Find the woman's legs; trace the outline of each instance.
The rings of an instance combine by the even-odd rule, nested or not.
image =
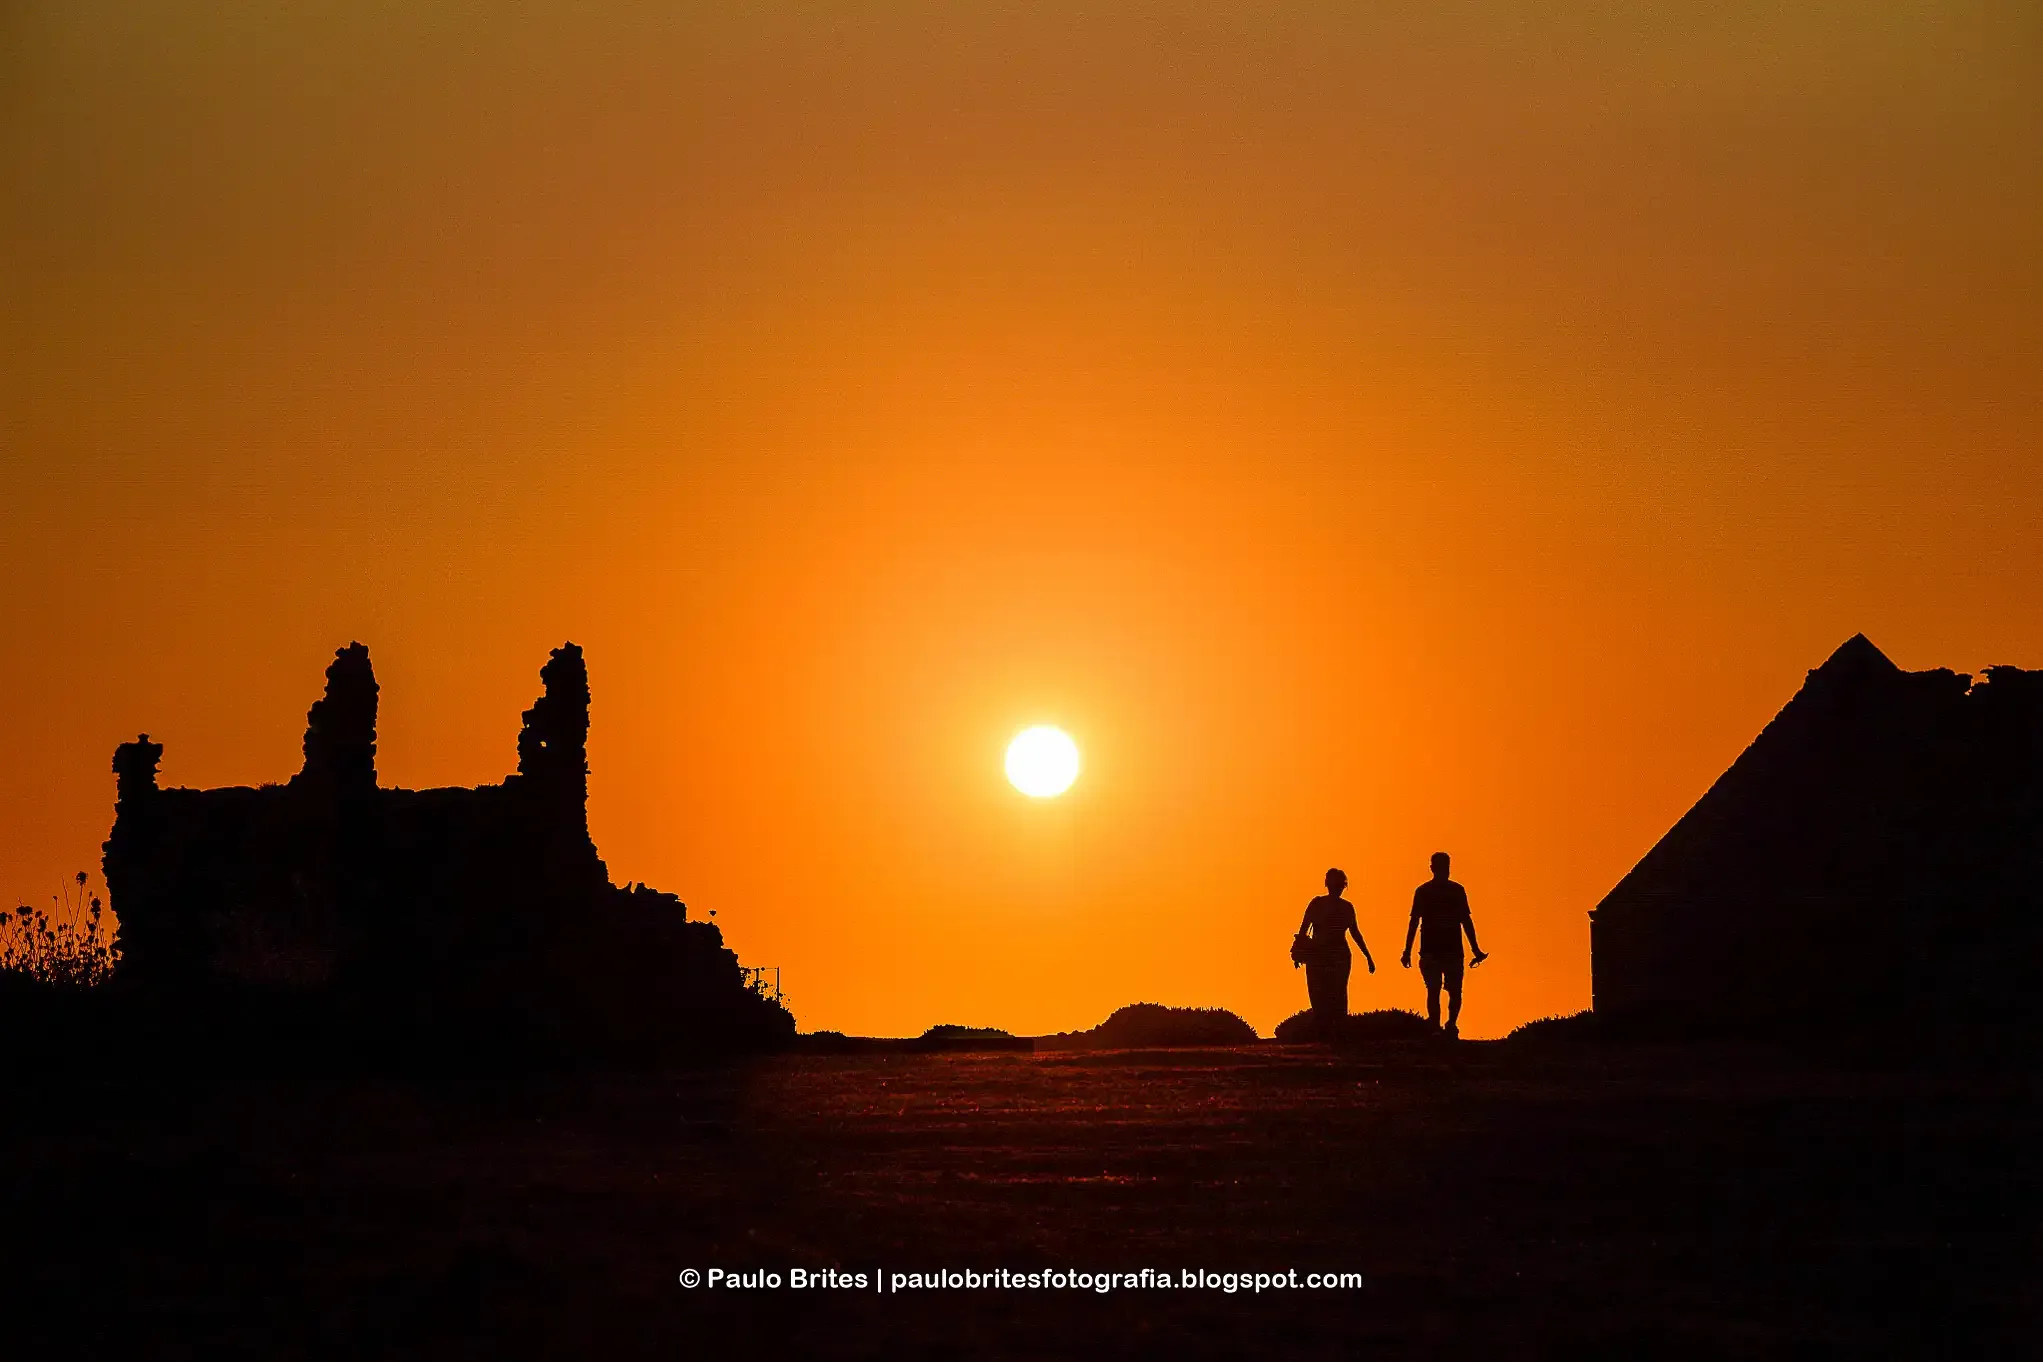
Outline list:
[[[1329,1033],[1348,1015],[1347,992],[1351,962],[1344,950],[1339,960],[1307,965],[1307,983],[1312,1010],[1320,1026]]]

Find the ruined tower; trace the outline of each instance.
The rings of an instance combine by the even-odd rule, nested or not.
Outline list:
[[[129,976],[144,975],[175,945],[158,905],[163,893],[145,864],[159,836],[162,792],[158,789],[158,768],[164,749],[144,732],[134,741],[117,746],[111,766],[117,778],[116,821],[103,847],[102,872],[120,920],[120,940],[124,955],[123,968]]]
[[[517,791],[529,810],[536,838],[550,869],[558,875],[607,883],[607,877],[587,827],[588,772],[587,743],[591,694],[582,648],[570,642],[552,651],[540,674],[544,692],[524,714],[518,741],[518,773],[508,784]]]
[[[355,641],[338,651],[327,669],[325,694],[310,707],[303,744],[304,766],[294,781],[343,795],[360,795],[376,789],[375,749],[379,689],[366,645]]]
[[[568,643],[552,651],[540,674],[544,692],[524,715],[518,742],[518,773],[567,802],[586,803],[588,767],[586,750],[591,696],[586,665],[579,645]]]

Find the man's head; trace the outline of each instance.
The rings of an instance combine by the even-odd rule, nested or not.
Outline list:
[[[1445,880],[1449,874],[1451,861],[1448,853],[1443,851],[1434,853],[1429,860],[1434,879]]]
[[[1325,874],[1324,881],[1328,892],[1337,895],[1343,891],[1348,883],[1348,879],[1344,872],[1338,868],[1331,868]]]

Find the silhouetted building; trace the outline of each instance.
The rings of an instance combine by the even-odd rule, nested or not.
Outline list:
[[[1733,765],[1591,913],[1594,1007],[1599,1014],[1669,1014],[1720,1024],[1833,1023],[1847,1027],[1880,1019],[1977,1021],[2036,1015],[2038,920],[2043,914],[2043,673],[1994,666],[1980,680],[1948,670],[1902,672],[1863,636],[1854,636],[1825,662]]]
[[[339,650],[306,723],[303,769],[286,784],[202,790],[157,787],[161,745],[142,738],[115,751],[119,802],[103,865],[124,951],[113,983],[125,992],[172,1003],[222,994],[317,995],[358,1005],[363,1014],[416,1026],[512,1031],[525,1039],[658,1046],[677,1035],[766,1036],[793,1032],[789,1014],[754,991],[713,923],[689,921],[679,898],[643,888],[614,888],[588,832],[586,813],[590,689],[580,648],[556,648],[541,672],[545,692],[524,715],[516,773],[495,786],[417,790],[378,787],[375,764],[378,689],[366,648],[357,642]]]

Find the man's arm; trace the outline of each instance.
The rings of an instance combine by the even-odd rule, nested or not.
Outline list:
[[[1412,945],[1420,924],[1420,900],[1419,891],[1415,891],[1412,910],[1408,925],[1408,929],[1400,965],[1410,969]]]
[[[1471,963],[1480,963],[1487,955],[1479,946],[1472,918],[1472,913],[1468,905],[1465,891],[1463,895],[1462,925],[1467,935],[1471,950]]]

